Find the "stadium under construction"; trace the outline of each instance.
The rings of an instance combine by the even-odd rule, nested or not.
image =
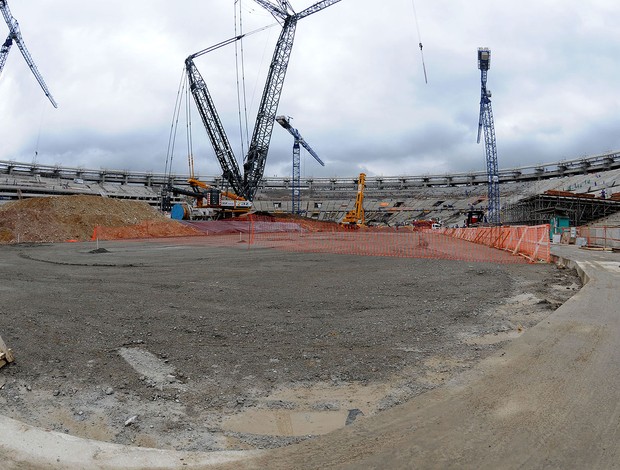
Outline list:
[[[534,225],[548,222],[554,216],[569,217],[571,225],[583,225],[612,216],[620,211],[620,201],[616,200],[620,189],[620,153],[612,152],[603,154],[546,164],[500,170],[502,223]],[[386,177],[368,176],[365,181],[365,197],[364,206],[367,223],[377,225],[404,225],[416,220],[434,219],[446,226],[461,225],[467,212],[473,209],[485,211],[487,207],[486,172],[470,172],[447,175],[394,176]],[[101,169],[89,169],[0,161],[0,198],[5,201],[39,196],[85,194],[114,198],[145,201],[156,208],[161,205],[162,188],[170,184],[181,187],[187,186],[188,177],[184,175],[167,176],[159,173]],[[301,215],[320,221],[338,221],[354,207],[357,178],[302,178],[300,203]],[[253,203],[253,211],[278,214],[292,212],[291,179],[287,177],[263,177]],[[218,176],[202,176],[201,179],[214,188],[227,189],[222,178]],[[178,196],[173,200],[179,202],[183,199]]]

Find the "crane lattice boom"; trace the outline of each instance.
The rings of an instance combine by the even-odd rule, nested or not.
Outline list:
[[[480,110],[477,142],[480,143],[482,130],[484,130],[486,163],[487,167],[488,189],[488,220],[492,225],[500,225],[500,203],[499,182],[497,153],[493,114],[490,97],[492,92],[486,88],[487,77],[487,73],[490,67],[490,61],[491,53],[489,49],[485,48],[478,48],[478,67],[481,71],[481,93]]]
[[[18,23],[12,15],[10,11],[6,0],[0,0],[0,10],[9,28],[9,35],[7,39],[0,50],[0,73],[1,73],[12,43],[15,42],[20,50],[24,58],[43,91],[55,108],[59,107],[58,106],[45,83],[23,41],[20,31]]]
[[[277,110],[291,53],[298,20],[317,12],[340,1],[341,0],[323,0],[296,14],[287,0],[278,0],[278,6],[267,0],[254,0],[278,19],[283,21],[282,30],[276,45],[257,114],[256,121],[247,154],[244,159],[242,176],[233,152],[205,83],[192,61],[198,54],[190,55],[186,60],[186,71],[191,84],[191,90],[199,112],[223,171],[223,175],[237,194],[250,201],[254,198],[263,175],[269,146]],[[223,42],[218,46],[242,39],[242,35]]]
[[[317,162],[325,167],[324,163],[301,135],[297,129],[293,128],[290,124],[290,119],[286,116],[277,116],[276,121],[294,137],[293,154],[292,191],[292,214],[300,214],[301,175],[300,166],[300,145],[304,147],[313,157]]]

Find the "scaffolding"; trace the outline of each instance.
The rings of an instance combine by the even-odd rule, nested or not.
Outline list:
[[[516,203],[508,205],[503,208],[502,220],[504,224],[538,225],[548,223],[552,217],[559,216],[569,217],[570,226],[580,226],[610,216],[620,211],[620,201],[608,200],[597,198],[556,196],[548,195],[537,195],[522,200]]]

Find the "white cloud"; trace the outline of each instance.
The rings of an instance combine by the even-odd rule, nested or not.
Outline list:
[[[395,0],[379,3],[369,0],[342,0],[338,4],[300,21],[278,112],[288,115],[327,165],[322,169],[310,156],[303,166],[305,176],[356,176],[361,170],[377,175],[440,173],[485,169],[484,149],[476,143],[480,87],[475,51],[481,46],[492,48],[492,61],[488,79],[493,102],[500,168],[532,164],[620,149],[617,79],[620,74],[620,29],[620,4],[611,1],[527,0],[520,2],[415,0],[429,82],[425,85],[411,0]],[[33,0],[9,4],[36,64],[60,106],[53,110],[14,46],[0,78],[0,111],[2,115],[0,159],[30,161],[35,155],[42,164],[163,171],[175,100],[185,56],[233,36],[234,1],[211,2],[146,0],[95,2]],[[235,149],[240,149],[234,47],[230,46],[195,60],[206,80]],[[279,26],[250,36],[243,42],[250,132],[279,30]],[[290,175],[292,138],[275,125],[265,175]],[[196,110],[192,110],[195,164],[200,173],[214,175],[220,171]],[[245,32],[273,23],[274,19],[252,0],[240,0]],[[185,135],[177,135],[176,172],[186,172]],[[290,0],[297,12],[314,3],[309,0]]]

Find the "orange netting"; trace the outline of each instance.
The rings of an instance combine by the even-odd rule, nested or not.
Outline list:
[[[346,227],[333,222],[324,222],[301,218],[251,215],[234,219],[217,221],[159,222],[148,221],[138,224],[120,227],[96,227],[92,239],[110,240],[115,239],[178,237],[192,236],[192,243],[250,248],[254,246],[290,251],[415,258],[449,259],[471,261],[506,263],[549,261],[549,225],[441,229],[437,230],[407,226],[401,227]]]
[[[347,228],[335,223],[283,218],[250,216],[242,219],[227,221],[189,222],[191,226],[207,235],[201,243],[223,246],[264,247],[292,251],[417,258],[450,259],[472,261],[507,263],[518,263],[549,260],[549,225],[533,227],[490,227],[462,229],[420,230],[410,227],[371,227]]]
[[[585,240],[585,244],[588,246],[610,248],[620,248],[620,226],[616,225],[604,225],[600,226],[586,226],[578,227],[576,231],[576,236]]]
[[[442,232],[449,236],[481,244],[498,249],[505,250],[511,253],[521,255],[533,262],[540,261],[548,262],[550,259],[550,245],[549,232],[550,228],[548,224],[534,226],[513,226],[491,227],[461,228],[456,228],[442,229]]]
[[[97,225],[94,229],[90,240],[142,239],[149,238],[180,237],[189,236],[204,235],[190,226],[175,221],[167,220],[159,221],[147,220],[136,224],[117,226],[107,226]]]

